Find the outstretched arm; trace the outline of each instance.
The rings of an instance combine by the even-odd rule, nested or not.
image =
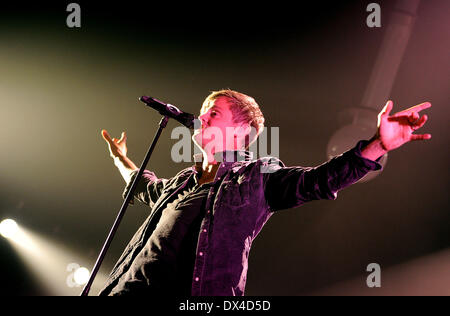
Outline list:
[[[101,134],[103,138],[107,143],[110,154],[114,161],[114,163],[119,170],[126,183],[126,187],[122,196],[125,198],[132,185],[132,181],[137,175],[139,169],[127,156],[127,147],[126,143],[127,137],[125,132],[122,132],[121,139],[111,138],[106,130],[102,130]],[[154,203],[158,200],[168,180],[167,179],[159,178],[152,172],[148,170],[144,170],[134,194],[138,200],[152,207]],[[134,200],[131,200],[130,204],[134,204]]]
[[[295,207],[312,200],[327,199],[335,199],[339,191],[356,182],[369,172],[380,169],[382,167],[375,161],[387,152],[395,149],[410,141],[417,140],[426,140],[431,138],[430,134],[417,135],[412,133],[422,127],[429,118],[425,115],[420,117],[419,112],[430,107],[430,103],[423,103],[390,116],[394,104],[390,100],[378,116],[378,129],[376,135],[369,141],[359,141],[356,147],[315,168],[293,167],[286,167],[275,160],[268,167],[269,172],[264,174],[265,182],[265,196],[271,210],[277,210]]]
[[[412,134],[417,130],[421,128],[425,124],[428,119],[427,114],[420,117],[419,112],[432,106],[431,103],[427,102],[420,104],[392,115],[389,115],[393,108],[393,102],[389,100],[378,116],[378,129],[376,134],[366,146],[362,149],[361,153],[363,157],[372,160],[376,160],[389,151],[393,150],[400,147],[406,143],[417,140],[427,140],[431,139],[431,134]]]

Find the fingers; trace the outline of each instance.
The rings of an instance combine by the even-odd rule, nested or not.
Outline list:
[[[419,129],[424,126],[424,125],[428,119],[428,117],[428,116],[426,115],[422,116],[418,121],[417,119],[413,125],[413,129],[415,130]]]
[[[412,134],[410,140],[414,141],[419,140],[428,140],[432,138],[431,134],[426,134],[418,135]]]
[[[427,102],[425,102],[402,111],[395,114],[393,115],[396,116],[408,116],[413,113],[415,112],[417,113],[421,111],[431,107],[432,106],[431,103]]]
[[[409,122],[412,124],[416,124],[420,117],[420,115],[416,112],[412,112],[414,113],[411,113],[408,117]]]
[[[101,132],[102,136],[106,142],[107,141],[109,143],[113,142],[112,141],[111,137],[110,136],[107,131],[103,129]]]
[[[119,140],[116,138],[111,138],[109,134],[106,130],[103,129],[101,132],[103,138],[109,143],[117,143],[126,142],[127,136],[126,137],[126,132],[122,132],[121,137]]]
[[[428,119],[428,117],[427,115],[423,115],[420,119],[416,119],[416,120],[413,124],[412,122],[411,128],[415,131],[419,129],[424,126]],[[432,135],[430,134],[421,134],[417,135],[415,134],[411,134],[410,140],[412,141],[423,140],[428,140],[432,138]],[[417,117],[418,116],[417,112],[416,115],[410,115],[413,119]]]

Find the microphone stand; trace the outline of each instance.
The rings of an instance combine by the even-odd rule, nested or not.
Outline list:
[[[84,288],[80,296],[87,296],[90,290],[92,284],[108,249],[117,230],[119,225],[132,198],[138,182],[142,175],[158,140],[163,130],[166,126],[169,119],[169,116],[164,116],[161,120],[159,124],[159,128],[144,159],[128,193],[122,205],[120,210],[110,231],[98,257],[91,274],[89,279]]]

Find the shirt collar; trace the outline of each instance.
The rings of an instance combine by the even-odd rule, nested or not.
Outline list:
[[[248,151],[244,150],[238,150],[234,151],[230,150],[226,150],[228,151],[224,151],[216,153],[215,154],[214,156],[217,162],[222,162],[226,165],[229,165],[235,162],[251,161],[253,158],[253,152]],[[199,168],[201,168],[203,159],[203,154],[201,153],[197,153],[193,155],[193,156],[195,164],[193,167],[194,169]]]
[[[253,156],[253,153],[249,151],[243,150],[238,150],[234,151],[228,150],[221,152],[215,153],[214,157],[215,157],[216,161],[220,162],[229,163],[248,161],[252,160]]]

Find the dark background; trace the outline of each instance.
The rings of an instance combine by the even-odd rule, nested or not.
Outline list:
[[[32,4],[2,5],[0,16],[0,186],[0,219],[13,218],[23,227],[62,246],[57,249],[72,256],[41,273],[69,275],[65,270],[69,262],[85,262],[88,268],[92,267],[121,204],[121,194],[124,182],[113,164],[100,133],[103,128],[116,136],[127,130],[129,157],[139,165],[156,130],[160,115],[137,101],[140,95],[151,95],[197,115],[204,98],[213,90],[229,88],[254,96],[265,114],[267,127],[280,126],[280,158],[288,165],[314,166],[326,161],[326,146],[331,136],[339,127],[337,116],[340,111],[360,104],[386,28],[393,1],[377,1],[382,7],[382,28],[366,27],[366,6],[373,1],[293,2],[225,2],[218,4],[143,4],[131,1],[117,3],[77,1],[81,7],[81,29],[71,29],[66,26],[66,0],[57,5],[40,1]],[[448,161],[449,157],[449,24],[450,2],[446,0],[421,1],[415,26],[390,96],[398,110],[429,100],[433,104],[425,130],[434,137],[426,143],[412,143],[392,153],[382,175],[367,183],[359,184],[341,192],[337,201],[319,201],[274,215],[254,242],[249,263],[246,295],[355,294],[449,294],[449,259],[450,230]],[[77,295],[82,288],[68,288],[64,277],[59,291],[45,289],[9,242],[0,238],[1,286],[3,293],[14,295]],[[130,238],[148,214],[148,209],[139,205],[128,210],[100,271],[103,276],[107,275]],[[171,120],[148,166],[161,177],[170,177],[190,163],[172,163],[170,130],[178,125]],[[395,271],[383,280],[383,288],[369,291],[365,285],[366,267],[371,262],[379,263],[384,271]],[[339,287],[348,280],[356,280],[353,287]],[[92,294],[103,284],[97,279]]]

